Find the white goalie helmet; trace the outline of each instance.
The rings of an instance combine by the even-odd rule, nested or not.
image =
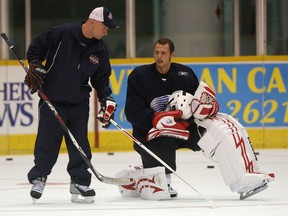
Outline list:
[[[183,120],[189,119],[192,115],[192,111],[191,107],[193,96],[193,95],[189,93],[182,90],[179,90],[174,92],[170,95],[166,110],[180,110],[183,112],[182,117]]]

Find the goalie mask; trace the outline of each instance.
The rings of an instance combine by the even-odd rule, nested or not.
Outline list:
[[[170,95],[166,110],[181,110],[183,113],[181,118],[185,120],[189,119],[192,115],[191,105],[193,97],[193,95],[187,92],[180,90],[174,92]]]

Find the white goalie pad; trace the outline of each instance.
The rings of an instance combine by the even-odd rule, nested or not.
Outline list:
[[[164,167],[147,168],[145,169],[141,166],[132,166],[130,165],[128,169],[124,169],[116,174],[116,177],[131,178],[134,180],[128,185],[119,185],[119,191],[122,197],[126,197],[135,198],[139,197],[146,200],[157,200],[170,199],[171,197],[169,191]]]
[[[225,183],[230,186],[231,191],[241,193],[257,187],[266,182],[274,179],[274,174],[266,172],[260,170],[250,141],[247,133],[244,127],[235,119],[231,116],[223,113],[217,113],[215,116],[200,120],[195,119],[195,123],[199,126],[204,127],[206,131],[198,143],[199,146],[208,157],[214,156],[216,159]]]
[[[137,190],[135,186],[135,181],[134,178],[130,185],[120,185],[118,186],[120,194],[122,197],[126,197],[135,198],[140,197],[140,195]],[[144,168],[140,165],[129,165],[129,168],[127,169],[125,169],[117,173],[116,172],[116,177],[121,178],[133,178],[131,177],[135,175],[133,173],[137,171],[137,170],[141,170]]]
[[[116,175],[119,177],[128,177],[133,178],[134,182],[133,184],[125,186],[119,186],[120,194],[124,197],[139,197],[146,200],[156,200],[171,199],[166,178],[165,171],[165,167],[154,167],[156,168],[151,168],[131,170],[123,170]],[[123,174],[127,176],[123,176]]]
[[[168,188],[168,186],[165,173],[165,168],[163,167],[154,167],[156,168],[151,168],[140,170],[139,170],[132,175],[133,179],[135,179],[135,182],[136,188],[140,195],[140,198],[147,200],[156,200],[171,199],[170,194]]]

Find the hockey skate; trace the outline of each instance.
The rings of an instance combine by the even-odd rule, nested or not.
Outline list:
[[[176,198],[178,196],[178,192],[174,189],[172,187],[169,183],[168,186],[168,190],[170,194],[171,199],[172,198]]]
[[[41,198],[44,188],[46,184],[46,178],[42,177],[38,177],[40,178],[37,178],[32,181],[33,185],[31,190],[30,193],[31,198],[32,196],[33,203],[35,203],[37,199]]]
[[[95,201],[94,197],[95,195],[95,191],[87,186],[77,184],[71,181],[70,185],[71,201],[71,202],[76,203],[94,203]]]
[[[240,195],[240,200],[243,200],[256,194],[268,188],[268,186],[267,182],[264,182],[262,185],[247,192],[241,192]]]
[[[268,182],[274,181],[275,179],[275,174],[273,173],[268,172],[261,170],[259,170],[258,173],[264,174],[265,178],[260,186],[258,186],[251,190],[249,190],[246,192],[240,192],[240,200],[243,200],[256,194],[262,191],[263,191],[268,188]]]

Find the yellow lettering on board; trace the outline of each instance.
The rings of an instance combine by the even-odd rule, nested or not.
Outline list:
[[[280,74],[280,69],[277,67],[276,66],[273,70],[269,83],[267,88],[267,92],[269,93],[273,90],[271,89],[278,89],[278,92],[285,93],[286,91],[286,90],[281,73]]]
[[[128,77],[130,75],[133,70],[134,69],[128,69],[127,71]]]
[[[262,88],[258,88],[256,85],[256,81],[255,81],[257,73],[262,73],[264,76],[266,72],[265,73],[265,68],[261,67],[256,67],[252,69],[249,73],[247,79],[248,86],[252,92],[257,93],[261,93],[265,92],[266,87],[264,85]]]
[[[218,68],[218,92],[221,93],[223,92],[223,88],[222,84],[226,84],[225,85],[229,90],[232,93],[236,93],[237,89],[237,72],[236,68],[232,68],[232,78],[230,78],[226,71],[225,72],[224,68]]]
[[[202,74],[201,78],[198,80],[200,80],[204,82],[210,86],[211,88],[215,90],[215,89],[212,78],[210,72],[209,68],[204,68]]]
[[[114,70],[113,69],[110,77],[111,89],[114,95],[118,95],[120,91],[120,89],[122,85],[124,77],[126,73],[125,69],[122,69],[120,72],[119,80],[117,80],[117,78],[116,74]]]

